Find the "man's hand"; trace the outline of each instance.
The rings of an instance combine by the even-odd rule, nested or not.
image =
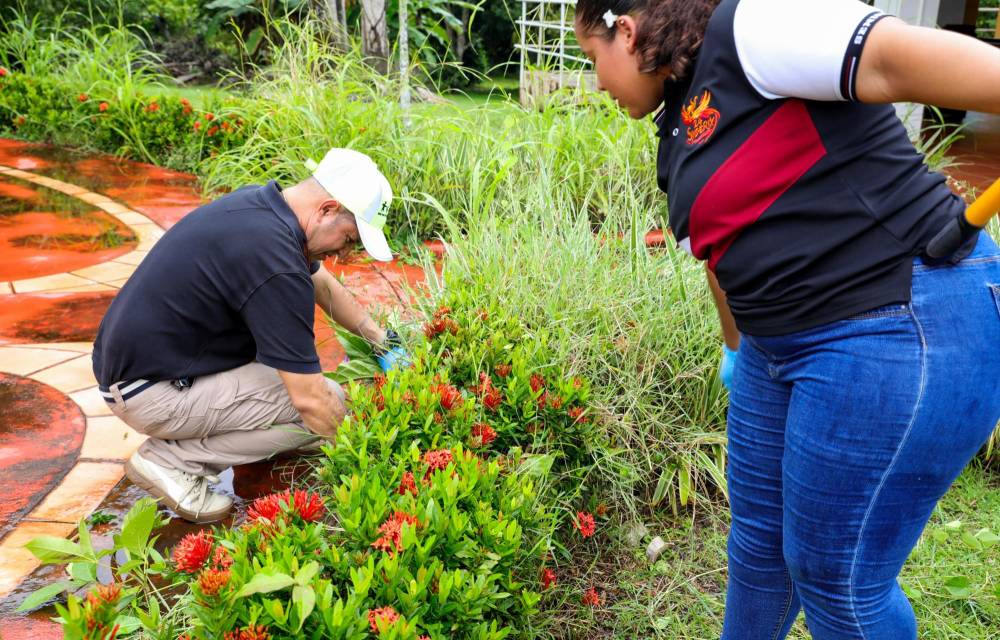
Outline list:
[[[376,361],[385,373],[397,367],[402,368],[410,365],[411,361],[410,356],[403,346],[400,338],[397,332],[390,328],[385,331],[385,340],[375,348]]]
[[[321,374],[296,374],[278,370],[278,372],[289,394],[292,404],[298,411],[306,427],[318,435],[328,438],[333,438],[346,416],[346,407],[326,378]]]

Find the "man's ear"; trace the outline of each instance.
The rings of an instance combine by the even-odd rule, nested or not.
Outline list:
[[[320,204],[320,211],[324,217],[331,217],[335,218],[338,214],[344,210],[340,202],[335,199],[328,199]]]

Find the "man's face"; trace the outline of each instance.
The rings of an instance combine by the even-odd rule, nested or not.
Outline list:
[[[306,225],[306,251],[310,261],[321,261],[331,257],[342,259],[346,258],[359,240],[359,234],[355,217],[334,200],[323,202]]]

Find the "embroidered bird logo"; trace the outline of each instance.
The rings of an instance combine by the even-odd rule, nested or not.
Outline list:
[[[687,128],[687,145],[702,144],[709,139],[715,131],[721,118],[720,112],[710,106],[712,96],[710,91],[705,90],[700,97],[693,98],[687,106],[681,109],[681,119]]]

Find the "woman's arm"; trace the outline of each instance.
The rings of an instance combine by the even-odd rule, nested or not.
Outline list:
[[[873,27],[861,56],[857,79],[857,95],[860,102],[876,103],[913,102],[963,110],[1000,113],[1000,49],[970,37],[942,30],[912,26],[891,16],[880,21]]]
[[[706,262],[706,273],[709,285],[718,313],[725,343],[732,350],[737,350],[740,342],[740,335],[733,316],[729,308],[726,298],[726,294],[721,288],[713,272],[709,270]]]

